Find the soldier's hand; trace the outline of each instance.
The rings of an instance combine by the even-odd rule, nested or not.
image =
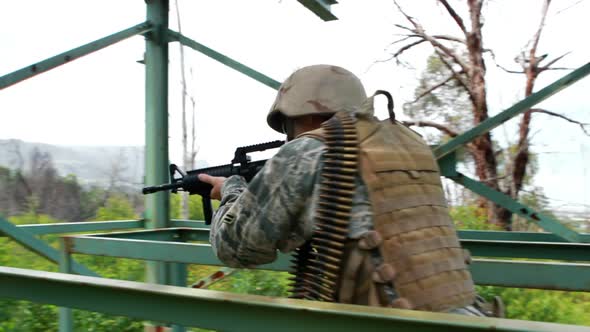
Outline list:
[[[199,180],[206,183],[210,184],[213,187],[209,196],[213,199],[221,200],[221,190],[222,186],[226,179],[226,177],[217,177],[211,176],[207,174],[202,173],[198,175]]]

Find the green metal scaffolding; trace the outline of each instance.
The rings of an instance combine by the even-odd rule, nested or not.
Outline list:
[[[55,273],[0,267],[0,297],[12,298],[60,305],[59,331],[74,331],[71,307],[133,317],[168,324],[175,331],[184,331],[186,326],[235,331],[254,329],[261,331],[276,331],[278,326],[296,330],[323,331],[327,328],[349,331],[364,329],[379,331],[403,330],[420,331],[477,331],[484,330],[517,331],[589,331],[588,327],[422,312],[232,294],[187,288],[187,264],[221,265],[208,244],[209,228],[199,221],[169,219],[169,192],[161,192],[146,196],[145,220],[86,222],[16,226],[0,217],[0,234],[8,237],[43,257],[59,265],[60,273]],[[461,242],[476,258],[470,266],[475,282],[482,285],[590,292],[590,234],[580,234],[566,227],[554,219],[530,208],[457,171],[455,154],[460,147],[590,74],[590,62],[477,126],[434,149],[442,175],[489,199],[544,229],[547,233],[470,231],[459,231]],[[279,82],[233,59],[170,29],[168,25],[169,0],[151,0],[147,2],[147,21],[0,77],[0,90],[131,37],[143,34],[146,41],[145,59],[146,81],[145,186],[168,182],[168,46],[170,42],[179,42],[275,90],[280,86]],[[141,259],[147,262],[147,283],[105,279],[72,259],[72,254],[97,255]],[[334,0],[299,0],[323,20],[337,19],[329,10]],[[63,236],[60,251],[39,239],[38,235],[109,231],[109,233]],[[258,267],[265,270],[287,271],[289,255],[281,255],[276,262]]]

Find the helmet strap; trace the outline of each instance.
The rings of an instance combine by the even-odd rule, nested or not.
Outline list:
[[[295,127],[294,122],[293,120],[286,117],[283,117],[282,126],[282,132],[287,135],[287,141],[292,141],[295,137]]]

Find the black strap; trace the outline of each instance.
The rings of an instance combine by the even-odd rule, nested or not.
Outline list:
[[[394,103],[392,96],[388,91],[382,90],[377,90],[374,94],[373,96],[382,95],[386,96],[388,102],[387,106],[390,119],[391,123],[395,123]]]

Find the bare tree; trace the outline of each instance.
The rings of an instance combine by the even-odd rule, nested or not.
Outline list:
[[[121,148],[116,156],[111,159],[107,168],[102,171],[104,177],[108,179],[108,184],[103,193],[101,201],[99,205],[104,207],[109,198],[115,193],[121,190],[121,184],[129,183],[133,185],[133,180],[127,180],[125,177],[125,173],[128,168],[128,163],[127,158],[128,154]]]
[[[186,70],[184,51],[184,46],[179,42],[180,65],[181,81],[182,128],[183,163],[184,170],[189,170],[194,168],[194,162],[197,154],[196,141],[195,116],[195,108],[196,104],[195,99],[191,94],[190,96],[187,89]],[[189,211],[189,199],[188,194],[182,192],[181,209],[181,214],[183,219],[188,219]],[[187,97],[189,97],[191,104],[191,143],[189,149],[188,136],[187,105]],[[182,33],[180,13],[178,2],[178,0],[175,0],[175,8],[178,25],[178,32]],[[190,71],[192,77],[192,68]]]
[[[417,19],[407,14],[401,6],[394,0],[395,5],[407,21],[408,25],[395,25],[404,32],[401,38],[392,43],[400,45],[390,58],[400,62],[400,56],[417,45],[428,44],[432,47],[437,58],[444,66],[448,75],[435,82],[429,82],[416,97],[415,102],[450,84],[454,84],[466,94],[469,104],[469,112],[473,127],[477,125],[488,118],[488,106],[486,90],[486,67],[483,54],[494,53],[484,48],[482,32],[483,21],[482,16],[483,0],[467,0],[467,18],[463,18],[447,0],[437,0],[460,32],[459,36],[429,34]],[[499,164],[491,133],[487,133],[479,137],[466,147],[473,160],[476,176],[483,182],[493,189],[504,192],[516,198],[522,188],[530,155],[529,147],[531,114],[540,113],[561,118],[579,124],[582,128],[586,125],[556,113],[545,110],[534,109],[526,112],[521,119],[518,142],[515,155],[506,164],[508,168],[503,175],[499,174]],[[526,75],[525,96],[531,95],[538,75],[546,70],[563,69],[554,67],[556,62],[563,58],[566,54],[541,64],[548,56],[537,56],[537,49],[551,0],[545,0],[543,8],[541,22],[530,44],[520,56],[522,71],[512,71]],[[487,208],[489,222],[510,230],[511,212],[486,200],[481,200],[480,205]],[[405,125],[432,127],[452,138],[458,134],[457,130],[448,124],[428,121],[406,121]],[[508,178],[510,185],[504,186],[500,180]]]

